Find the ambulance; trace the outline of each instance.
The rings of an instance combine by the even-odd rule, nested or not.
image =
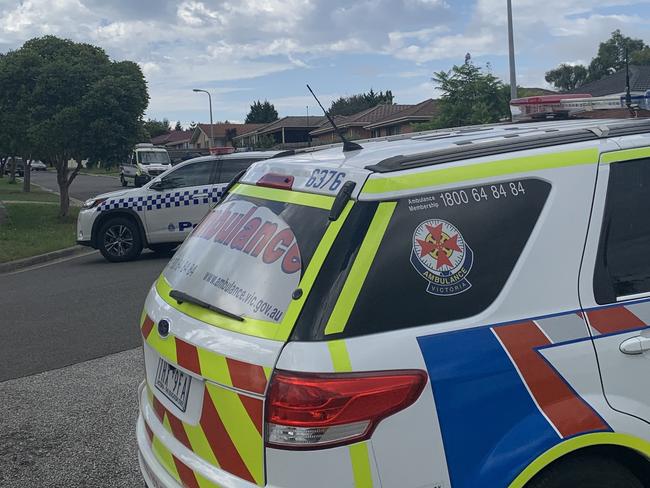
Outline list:
[[[135,146],[126,163],[120,165],[120,181],[123,187],[128,186],[129,180],[132,180],[133,186],[139,187],[172,167],[170,156],[165,148],[161,147],[157,147],[150,143],[140,143]]]
[[[286,151],[251,151],[218,156],[205,156],[186,161],[159,175],[140,188],[126,189],[99,195],[84,202],[77,221],[77,243],[98,249],[107,260],[113,262],[122,262],[136,259],[144,247],[159,253],[166,253],[177,247],[217,201],[228,184],[237,174],[246,169],[254,162],[268,158],[291,154]]]
[[[254,163],[192,232],[149,291],[141,318],[146,379],[139,388],[139,415],[136,432],[142,474],[148,487],[309,488],[357,487],[414,488],[641,488],[650,484],[650,120],[578,120],[476,127],[360,141],[360,149],[344,151],[341,146]]]

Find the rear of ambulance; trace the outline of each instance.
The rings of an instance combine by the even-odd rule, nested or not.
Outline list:
[[[270,161],[256,164],[200,224],[178,250],[149,293],[141,320],[146,376],[140,390],[140,413],[137,425],[140,467],[149,487],[300,487],[369,486],[392,485],[391,473],[401,473],[403,486],[426,486],[430,473],[420,480],[418,473],[436,454],[431,432],[415,425],[422,408],[432,409],[430,397],[421,402],[428,379],[414,340],[400,351],[399,341],[388,345],[365,337],[345,341],[336,333],[342,310],[351,299],[341,287],[357,272],[351,264],[364,261],[359,255],[368,239],[368,229],[381,224],[390,205],[356,202],[356,197],[369,172],[324,163],[319,167]],[[408,438],[409,450],[398,444]]]

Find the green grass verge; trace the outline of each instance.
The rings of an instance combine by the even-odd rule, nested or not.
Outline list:
[[[62,223],[58,217],[58,205],[30,203],[13,203],[5,204],[7,215],[6,221],[0,225],[0,262],[6,262],[73,246],[76,242],[76,220],[79,209],[71,207],[69,216]]]
[[[14,184],[9,184],[9,177],[0,178],[0,200],[5,201],[26,201],[49,202],[59,202],[59,196],[53,193],[44,191],[33,185],[31,185],[31,192],[23,192],[23,181],[18,181]]]
[[[80,174],[91,174],[95,175],[114,176],[119,176],[120,171],[118,167],[108,169],[102,168],[96,168],[85,168],[80,170]]]

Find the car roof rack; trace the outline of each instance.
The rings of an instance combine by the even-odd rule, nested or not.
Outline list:
[[[540,133],[508,134],[497,140],[464,140],[454,143],[454,147],[450,147],[418,154],[394,156],[380,161],[375,164],[366,166],[365,169],[380,173],[385,173],[446,163],[494,155],[560,145],[583,142],[605,138],[650,133],[650,119],[631,122],[602,123],[586,128],[565,130],[549,128],[544,128]]]

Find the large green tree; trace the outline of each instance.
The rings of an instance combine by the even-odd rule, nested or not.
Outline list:
[[[578,88],[585,83],[595,81],[625,68],[626,52],[631,64],[650,64],[650,49],[643,40],[625,36],[617,28],[611,35],[609,39],[600,43],[597,54],[591,61],[587,67],[581,65],[569,66],[564,64],[546,73],[546,80],[560,90],[572,90]]]
[[[168,133],[172,130],[170,122],[166,117],[161,120],[153,119],[150,118],[143,122],[143,126],[146,138],[149,139]]]
[[[394,97],[391,90],[376,92],[371,88],[370,92],[357,94],[346,97],[340,97],[332,102],[328,112],[332,116],[337,115],[341,115],[345,116],[354,114],[381,104],[393,104]]]
[[[148,104],[148,96],[146,82],[139,66],[130,61],[112,62],[102,49],[92,45],[49,36],[28,40],[20,49],[8,53],[0,59],[0,84],[3,88],[0,95],[0,129],[11,138],[14,149],[17,153],[52,163],[56,169],[60,195],[60,216],[67,216],[69,209],[69,188],[79,171],[84,160],[97,161],[107,164],[122,160],[142,135],[142,116]]]
[[[500,80],[489,71],[489,66],[486,72],[481,67],[468,62],[462,65],[456,65],[449,71],[442,71],[435,73],[432,79],[436,84],[436,88],[442,92],[439,102],[439,113],[430,123],[416,125],[418,130],[423,130],[470,125],[493,123],[509,117],[509,92]]]
[[[646,46],[641,50],[635,52],[630,55],[630,63],[636,65],[650,65],[650,47]]]
[[[557,88],[566,91],[574,90],[576,88],[584,84],[588,77],[588,69],[581,65],[575,65],[561,64],[558,68],[551,70],[546,73],[545,80],[553,85]]]
[[[260,124],[269,123],[278,120],[278,113],[273,104],[267,101],[261,102],[257,99],[250,107],[249,113],[247,115],[245,121],[246,124]]]
[[[626,49],[630,57],[637,52],[643,50],[646,46],[645,42],[641,39],[636,39],[625,36],[618,29],[612,32],[610,39],[600,43],[597,55],[592,60],[588,68],[589,74],[589,81],[595,81],[615,72],[622,70],[625,66]]]

